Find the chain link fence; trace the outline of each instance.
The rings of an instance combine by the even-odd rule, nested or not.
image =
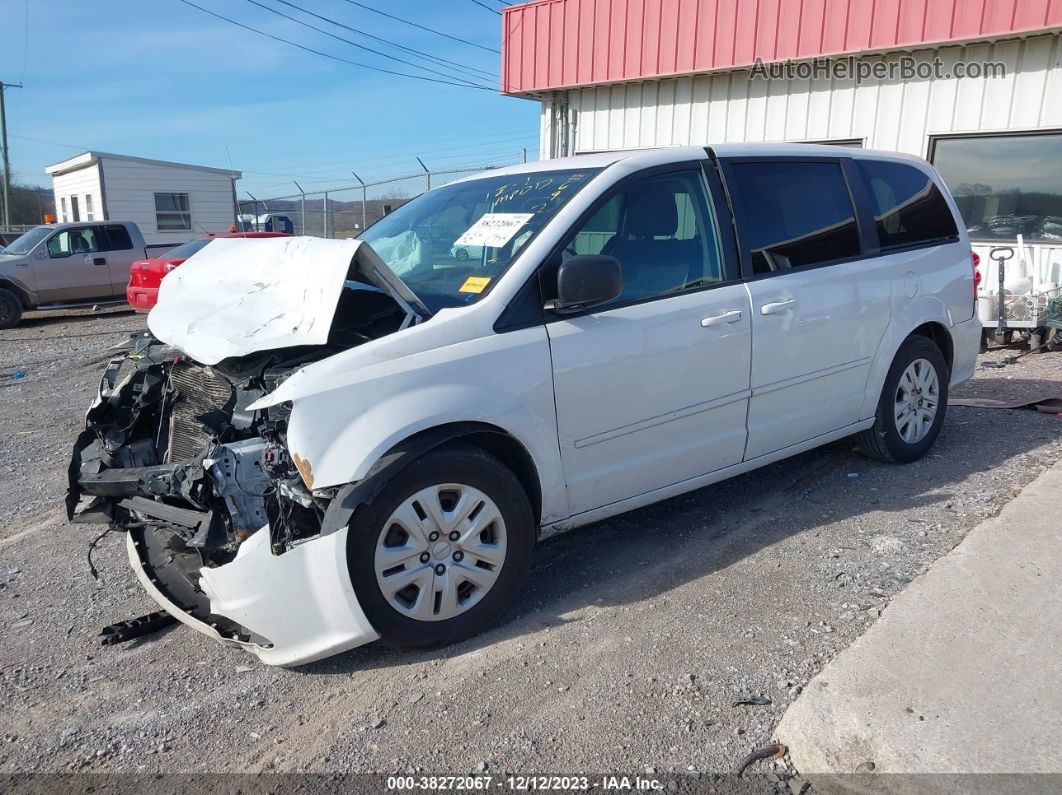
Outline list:
[[[238,200],[240,231],[272,231],[331,238],[355,238],[366,228],[421,193],[459,179],[514,164],[518,161],[459,167],[437,171],[423,171],[368,183],[342,186],[327,190],[279,196],[263,199]]]

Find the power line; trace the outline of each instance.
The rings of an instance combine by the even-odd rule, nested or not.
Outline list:
[[[496,14],[500,16],[502,14],[495,9],[487,5],[479,0],[472,0],[470,1],[490,12]]]
[[[431,136],[430,141],[434,144],[450,144],[456,142],[472,142],[481,141],[491,143],[484,139],[496,139],[503,136],[538,136],[537,131],[529,131],[524,129],[499,130],[494,132],[444,138],[438,138]],[[346,165],[351,158],[321,162],[304,162],[300,164],[285,157],[284,163],[292,162],[294,168],[315,168],[333,165]],[[413,144],[403,143],[379,146],[372,148],[385,153],[416,149],[421,152],[426,151]],[[248,163],[267,161],[273,162],[278,159],[277,153],[266,156],[246,158],[241,157],[241,162]],[[348,153],[350,148],[345,148],[339,152],[332,150],[309,152],[304,154],[330,157]]]
[[[405,73],[357,62],[317,50],[258,29],[197,5],[189,0],[178,0],[181,2],[211,16],[262,36],[335,61],[386,74],[405,77],[435,83],[467,88],[474,88],[482,90],[495,91],[493,88],[473,85],[468,83],[437,79],[424,76]]]
[[[353,156],[330,168],[311,169],[294,172],[284,170],[275,172],[240,168],[246,174],[303,179],[307,183],[330,181],[330,177],[321,177],[316,175],[327,175],[354,165],[362,167],[366,164],[384,164],[408,162],[412,155],[404,154],[365,158]],[[460,152],[463,158],[469,155],[469,150],[473,150],[471,154],[510,143],[529,142],[537,140],[537,135],[530,134],[521,136],[490,141],[462,146],[431,149],[410,149],[433,160],[445,159],[455,152]]]
[[[307,28],[375,55],[443,77],[464,82],[470,86],[481,88],[490,88],[473,82],[462,76],[445,73],[374,49],[337,35],[266,5],[256,0],[245,0],[253,5]],[[342,25],[284,0],[277,1],[310,15],[338,25]]]
[[[497,74],[436,56],[366,32],[329,17],[324,16],[284,0],[274,0],[278,2],[321,20],[387,45],[428,59],[441,65],[445,64],[452,68],[471,73],[479,73],[479,75],[473,74],[476,78],[480,75],[497,78]]]
[[[343,0],[346,2],[369,11],[402,23],[443,37],[500,55],[500,51],[462,38],[451,35],[433,28],[428,27],[404,18],[393,15],[362,3],[355,0]]]

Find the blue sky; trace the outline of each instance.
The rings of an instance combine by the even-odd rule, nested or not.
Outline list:
[[[351,169],[367,180],[414,172],[418,153],[432,169],[517,159],[525,146],[530,160],[538,156],[538,103],[475,90],[382,74],[312,54],[242,29],[174,0],[0,0],[0,80],[25,84],[6,93],[13,176],[19,181],[49,185],[43,167],[88,149],[220,167],[232,167],[245,173],[237,187],[263,197],[295,192],[294,178],[308,191],[352,182]],[[501,56],[377,16],[345,0],[289,0],[293,4],[363,31],[465,66],[499,74]],[[469,0],[360,0],[365,4],[490,48],[500,49],[501,18]],[[196,4],[269,33],[345,59],[431,77],[437,76],[359,49],[275,15],[248,0],[193,0]],[[280,0],[253,0],[373,49],[426,65],[423,59],[306,15]],[[501,8],[499,0],[482,0],[486,5]]]

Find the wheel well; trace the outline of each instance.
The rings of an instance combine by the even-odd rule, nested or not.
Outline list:
[[[504,430],[486,423],[464,422],[435,427],[417,434],[401,444],[414,443],[422,437],[429,438],[436,442],[428,448],[433,449],[451,442],[460,441],[475,446],[496,457],[510,469],[523,487],[531,504],[537,526],[541,519],[542,494],[540,480],[534,460],[521,442]]]
[[[951,369],[953,360],[953,345],[950,333],[942,324],[935,322],[928,322],[914,329],[909,336],[918,335],[926,337],[932,340],[942,352],[949,370]]]
[[[2,279],[0,279],[0,289],[5,289],[13,293],[20,301],[24,309],[31,309],[31,304],[27,296],[22,289],[12,283]]]

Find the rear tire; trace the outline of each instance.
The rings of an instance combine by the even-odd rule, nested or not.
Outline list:
[[[907,338],[900,347],[888,372],[876,411],[874,425],[855,437],[864,455],[875,460],[891,463],[910,463],[924,456],[938,436],[946,415],[950,372],[942,352],[930,338],[917,335]]]
[[[0,288],[0,329],[6,329],[11,328],[17,325],[21,318],[23,310],[22,304],[17,295],[6,289]]]
[[[515,476],[500,460],[472,445],[457,443],[425,454],[397,473],[370,504],[359,509],[351,521],[348,545],[348,565],[353,587],[364,613],[384,644],[401,650],[445,646],[476,635],[493,625],[516,600],[530,572],[535,542],[535,524],[528,496]]]

